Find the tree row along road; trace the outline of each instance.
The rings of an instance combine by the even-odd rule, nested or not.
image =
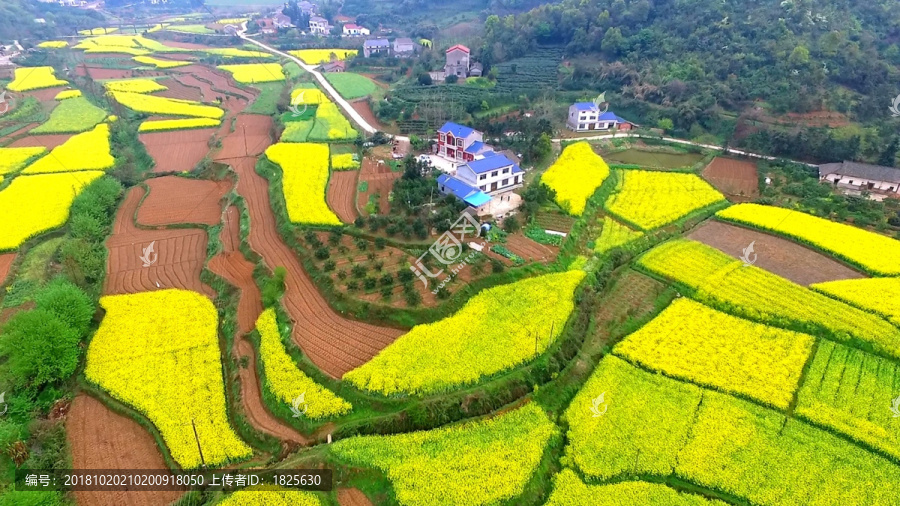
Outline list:
[[[378,129],[366,121],[351,105],[348,101],[344,99],[324,76],[312,65],[308,65],[298,58],[269,46],[246,35],[246,21],[238,34],[241,38],[269,52],[286,58],[296,63],[303,69],[313,75],[331,97],[345,112],[353,121],[369,134],[374,134]],[[604,135],[567,139],[556,138],[552,141],[557,144],[562,141],[599,140],[618,138],[641,138],[658,139],[668,142],[714,150],[723,150],[721,146],[697,143],[677,138],[649,136],[635,133],[617,133],[610,135]],[[777,160],[775,157],[729,148],[724,149],[724,151],[730,154],[768,160]],[[396,139],[403,141],[410,140],[405,136],[392,136]],[[793,162],[815,167],[817,165],[791,160]]]

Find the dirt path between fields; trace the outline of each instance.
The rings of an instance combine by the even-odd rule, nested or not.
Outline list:
[[[0,254],[0,284],[3,284],[7,276],[16,257],[16,252]]]
[[[337,378],[368,361],[404,332],[397,329],[385,328],[341,317],[329,305],[305,271],[295,253],[282,241],[269,200],[268,181],[255,172],[256,157],[252,153],[262,153],[265,148],[252,142],[261,132],[251,130],[251,125],[262,126],[259,120],[238,116],[236,130],[224,140],[222,153],[216,156],[216,160],[231,165],[238,174],[238,192],[245,198],[251,220],[249,240],[251,247],[262,256],[270,270],[282,265],[287,271],[286,288],[283,303],[294,323],[292,338],[309,358],[326,373]],[[231,153],[240,153],[243,146],[256,146],[248,150],[251,156],[229,157]]]
[[[359,490],[355,488],[349,488],[345,489],[339,489],[337,497],[340,506],[372,506],[372,502]]]
[[[336,171],[332,173],[328,186],[326,200],[328,205],[336,214],[343,223],[349,224],[353,223],[357,216],[356,203],[356,195],[358,171]]]

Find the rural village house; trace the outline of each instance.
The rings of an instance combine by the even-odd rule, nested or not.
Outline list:
[[[880,196],[890,196],[897,197],[900,193],[900,169],[895,168],[848,161],[818,165],[820,180],[829,182],[847,194],[858,195],[865,191]]]
[[[621,130],[631,130],[634,125],[620,117],[611,111],[601,112],[599,106],[591,102],[577,102],[570,106],[567,119],[567,128],[576,132],[595,131],[604,131],[616,129]]]
[[[326,35],[330,33],[332,27],[326,19],[318,16],[312,16],[309,20],[309,28],[311,34]]]
[[[294,26],[291,21],[290,17],[282,13],[277,13],[273,16],[272,21],[276,29],[285,28],[290,28]]]
[[[366,40],[363,46],[363,52],[365,57],[369,57],[373,55],[380,55],[388,53],[390,50],[390,44],[388,40],[379,38],[380,39],[374,39]]]
[[[344,36],[366,36],[370,34],[370,30],[362,26],[351,23],[348,23],[342,26],[342,32]]]
[[[458,166],[454,174],[443,174],[439,176],[437,181],[439,190],[446,195],[452,194],[474,209],[479,215],[490,214],[496,208],[495,204],[502,204],[507,201],[511,201],[510,192],[522,186],[524,173],[518,165],[503,154],[490,151],[485,153],[479,158],[468,163]],[[516,202],[520,201],[517,196]]]
[[[451,47],[446,50],[446,61],[444,69],[445,76],[455,75],[460,78],[464,79],[469,76],[470,66],[470,50],[465,46],[458,44]]]
[[[324,63],[320,65],[319,70],[326,73],[335,73],[344,72],[346,69],[346,62],[341,60],[335,60],[330,62]]]
[[[410,38],[398,38],[393,41],[393,52],[395,57],[405,57],[413,55],[415,51],[416,45]]]
[[[267,34],[273,34],[277,31],[272,18],[262,18],[255,21],[259,29],[260,33]]]
[[[457,165],[475,160],[477,156],[494,150],[483,142],[483,133],[472,128],[451,122],[447,122],[438,130],[435,154]]]

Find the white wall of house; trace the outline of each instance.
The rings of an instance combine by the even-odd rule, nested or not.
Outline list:
[[[522,182],[523,173],[512,174],[512,165],[507,166],[496,170],[480,174],[474,173],[466,164],[458,168],[456,177],[470,185],[478,188],[486,193],[493,194],[509,190],[517,186],[521,186]]]
[[[617,124],[615,120],[598,121],[599,115],[599,110],[578,110],[574,105],[569,107],[569,114],[567,120],[567,127],[572,130],[577,131],[606,130],[614,128]]]
[[[828,174],[823,179],[840,187],[858,189],[864,191],[869,190],[900,194],[900,184],[892,182],[872,180],[851,176],[835,174]]]

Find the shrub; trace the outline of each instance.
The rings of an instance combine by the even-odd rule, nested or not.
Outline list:
[[[326,272],[330,272],[334,270],[336,266],[336,264],[334,260],[330,260],[325,261],[323,265],[323,270]]]
[[[407,303],[410,307],[415,307],[419,305],[422,301],[422,296],[416,290],[410,290],[405,292],[405,299]]]
[[[322,247],[318,247],[315,251],[315,257],[321,260],[325,260],[329,258],[330,257],[330,253],[327,247],[321,246]]]
[[[381,250],[385,248],[386,246],[386,239],[382,237],[377,237],[374,242],[376,249]]]
[[[501,273],[505,270],[505,266],[504,265],[500,260],[496,259],[491,259],[491,265],[493,274],[494,273]]]
[[[0,337],[0,351],[7,359],[5,366],[9,373],[10,380],[16,388],[30,391],[35,393],[43,386],[66,378],[74,372],[79,360],[80,351],[78,346],[81,337],[77,329],[70,326],[53,311],[39,308],[33,310],[16,313],[3,327],[3,331]],[[78,315],[74,312],[68,315],[77,319]]]
[[[392,285],[394,281],[394,276],[390,273],[386,273],[381,276],[380,281],[381,285],[386,287]]]
[[[375,288],[377,283],[377,280],[373,277],[366,277],[363,282],[363,285],[366,290],[371,290]]]
[[[366,275],[366,270],[364,266],[360,264],[354,264],[351,269],[351,273],[354,278],[361,278]]]
[[[392,288],[388,286],[386,286],[382,288],[380,292],[383,299],[387,300],[391,298],[393,293]]]
[[[86,335],[95,311],[94,305],[90,297],[76,286],[63,278],[56,278],[44,288],[35,295],[35,305],[40,309],[46,310],[54,314],[68,326],[76,331],[81,338]]]

